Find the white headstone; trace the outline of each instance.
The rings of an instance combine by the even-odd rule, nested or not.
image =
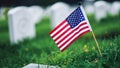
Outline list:
[[[94,6],[92,5],[87,5],[86,7],[85,5],[85,10],[87,14],[94,14],[95,10]]]
[[[95,0],[84,0],[83,5],[85,6],[85,10],[87,14],[94,14],[95,10],[94,9],[94,5],[93,5]]]
[[[24,68],[39,68],[37,67],[42,68],[61,68],[57,66],[52,66],[39,64],[32,63],[30,64],[29,64],[23,67]]]
[[[98,1],[94,3],[95,9],[95,16],[97,21],[99,21],[107,16],[107,14],[109,7],[110,7],[108,3],[104,1]]]
[[[111,15],[115,15],[119,14],[120,10],[120,1],[117,1],[113,2],[110,8],[109,14],[110,13]]]
[[[30,11],[30,12],[32,16],[32,18],[31,18],[34,24],[35,23],[36,24],[37,23],[42,19],[44,10],[43,9],[42,7],[38,6],[31,6],[31,8],[30,6],[28,10]]]
[[[66,3],[60,2],[56,3],[51,7],[51,17],[52,25],[51,23],[52,28],[56,27],[56,25],[57,25],[63,21],[70,13],[69,11],[69,7]]]
[[[22,7],[17,7],[10,10],[9,11],[8,13],[9,25],[10,39],[11,43],[18,43],[18,41],[21,41],[25,38],[31,38],[35,37],[35,27],[31,20],[31,16],[32,17],[27,8],[27,7],[22,6],[24,7],[20,6]]]

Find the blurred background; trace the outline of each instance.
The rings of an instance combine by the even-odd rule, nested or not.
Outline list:
[[[46,6],[51,5],[56,2],[63,1],[61,2],[65,2],[71,5],[77,4],[77,3],[79,0],[51,0],[52,1],[44,0],[40,1],[42,0],[0,0],[0,6],[18,6],[22,5],[27,6],[35,5]],[[109,2],[119,1],[120,0],[103,0]],[[79,1],[101,1],[99,0],[81,0]]]
[[[120,41],[120,1],[118,0],[82,0],[82,4],[84,8],[92,28],[94,32],[100,46],[101,51],[103,55],[103,57],[101,58],[96,47],[94,40],[91,33],[86,34],[81,37],[72,44],[68,49],[63,52],[61,52],[48,33],[56,26],[61,22],[72,12],[79,6],[78,4],[78,0],[0,0],[0,67],[3,68],[20,68],[25,66],[29,64],[30,63],[42,64],[49,65],[53,65],[58,66],[62,68],[80,68],[78,67],[87,68],[120,68],[120,64],[119,66],[120,60]]]

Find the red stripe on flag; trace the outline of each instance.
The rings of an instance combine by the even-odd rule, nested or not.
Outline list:
[[[62,22],[52,30],[49,34],[51,34],[56,30],[62,26],[66,21],[65,19],[63,22]]]
[[[68,31],[72,28],[69,28],[66,30],[60,35],[55,39],[54,40],[56,41]]]
[[[77,34],[81,31],[89,27],[87,26],[80,29],[80,30],[73,35],[67,40],[58,48],[60,48],[66,44],[64,43],[66,43],[71,39]],[[75,29],[74,31],[76,31]]]
[[[86,30],[88,31],[84,32],[77,37],[71,42],[64,48],[61,50],[62,52],[67,48],[71,45],[69,44],[71,44],[81,36],[89,32],[90,32],[90,30]]]
[[[88,23],[85,22],[81,24],[76,28],[68,34],[57,43],[58,44],[61,42],[70,35],[80,27]],[[57,41],[56,39],[55,41]]]
[[[60,36],[53,40],[55,40],[56,41],[68,31],[72,28],[68,28],[67,30],[63,32]],[[82,26],[83,25],[88,24],[85,22],[83,23],[79,26],[78,27]],[[76,29],[78,29],[77,27]],[[65,29],[65,28],[64,27],[64,29]]]
[[[52,38],[60,33],[64,28],[68,26],[68,24],[65,25],[65,26],[58,31],[57,30],[57,34],[56,32],[52,37]]]

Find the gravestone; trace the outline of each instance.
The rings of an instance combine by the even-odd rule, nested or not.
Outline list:
[[[99,21],[107,16],[107,13],[110,7],[110,6],[107,2],[103,1],[98,1],[94,3],[95,9],[95,17],[97,21]]]
[[[113,2],[109,11],[110,14],[113,15],[118,15],[120,11],[120,1],[117,1]]]
[[[32,16],[32,18],[31,18],[34,24],[38,23],[42,18],[43,17],[43,13],[44,11],[42,7],[38,6],[32,6],[28,8],[28,9]]]
[[[56,25],[57,25],[62,22],[62,21],[66,19],[66,17],[70,14],[69,10],[69,6],[65,3],[62,2],[58,2],[54,4],[51,8],[51,21],[52,23],[51,24],[52,28],[56,27]]]
[[[84,0],[83,6],[84,5],[85,6],[85,10],[87,14],[94,14],[95,10],[93,5],[95,0]]]
[[[32,63],[30,64],[29,64],[23,67],[24,68],[59,68],[61,67],[55,66],[45,65]]]
[[[9,26],[10,40],[11,43],[18,43],[18,42],[23,40],[25,38],[31,38],[35,37],[35,28],[34,24],[33,24],[31,19],[32,17],[28,10],[28,8],[23,6],[19,6],[21,7],[12,8],[14,9],[9,10],[8,14]]]
[[[94,14],[95,10],[94,6],[92,5],[87,5],[86,7],[85,5],[85,10],[87,14]]]

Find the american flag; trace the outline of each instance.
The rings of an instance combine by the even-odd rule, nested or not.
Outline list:
[[[64,51],[69,45],[70,47],[70,43],[71,44],[77,39],[84,34],[88,32],[92,31],[92,30],[86,15],[82,6],[79,7],[75,10],[63,21],[53,29],[50,33],[50,35],[58,46],[59,47],[61,51]]]

